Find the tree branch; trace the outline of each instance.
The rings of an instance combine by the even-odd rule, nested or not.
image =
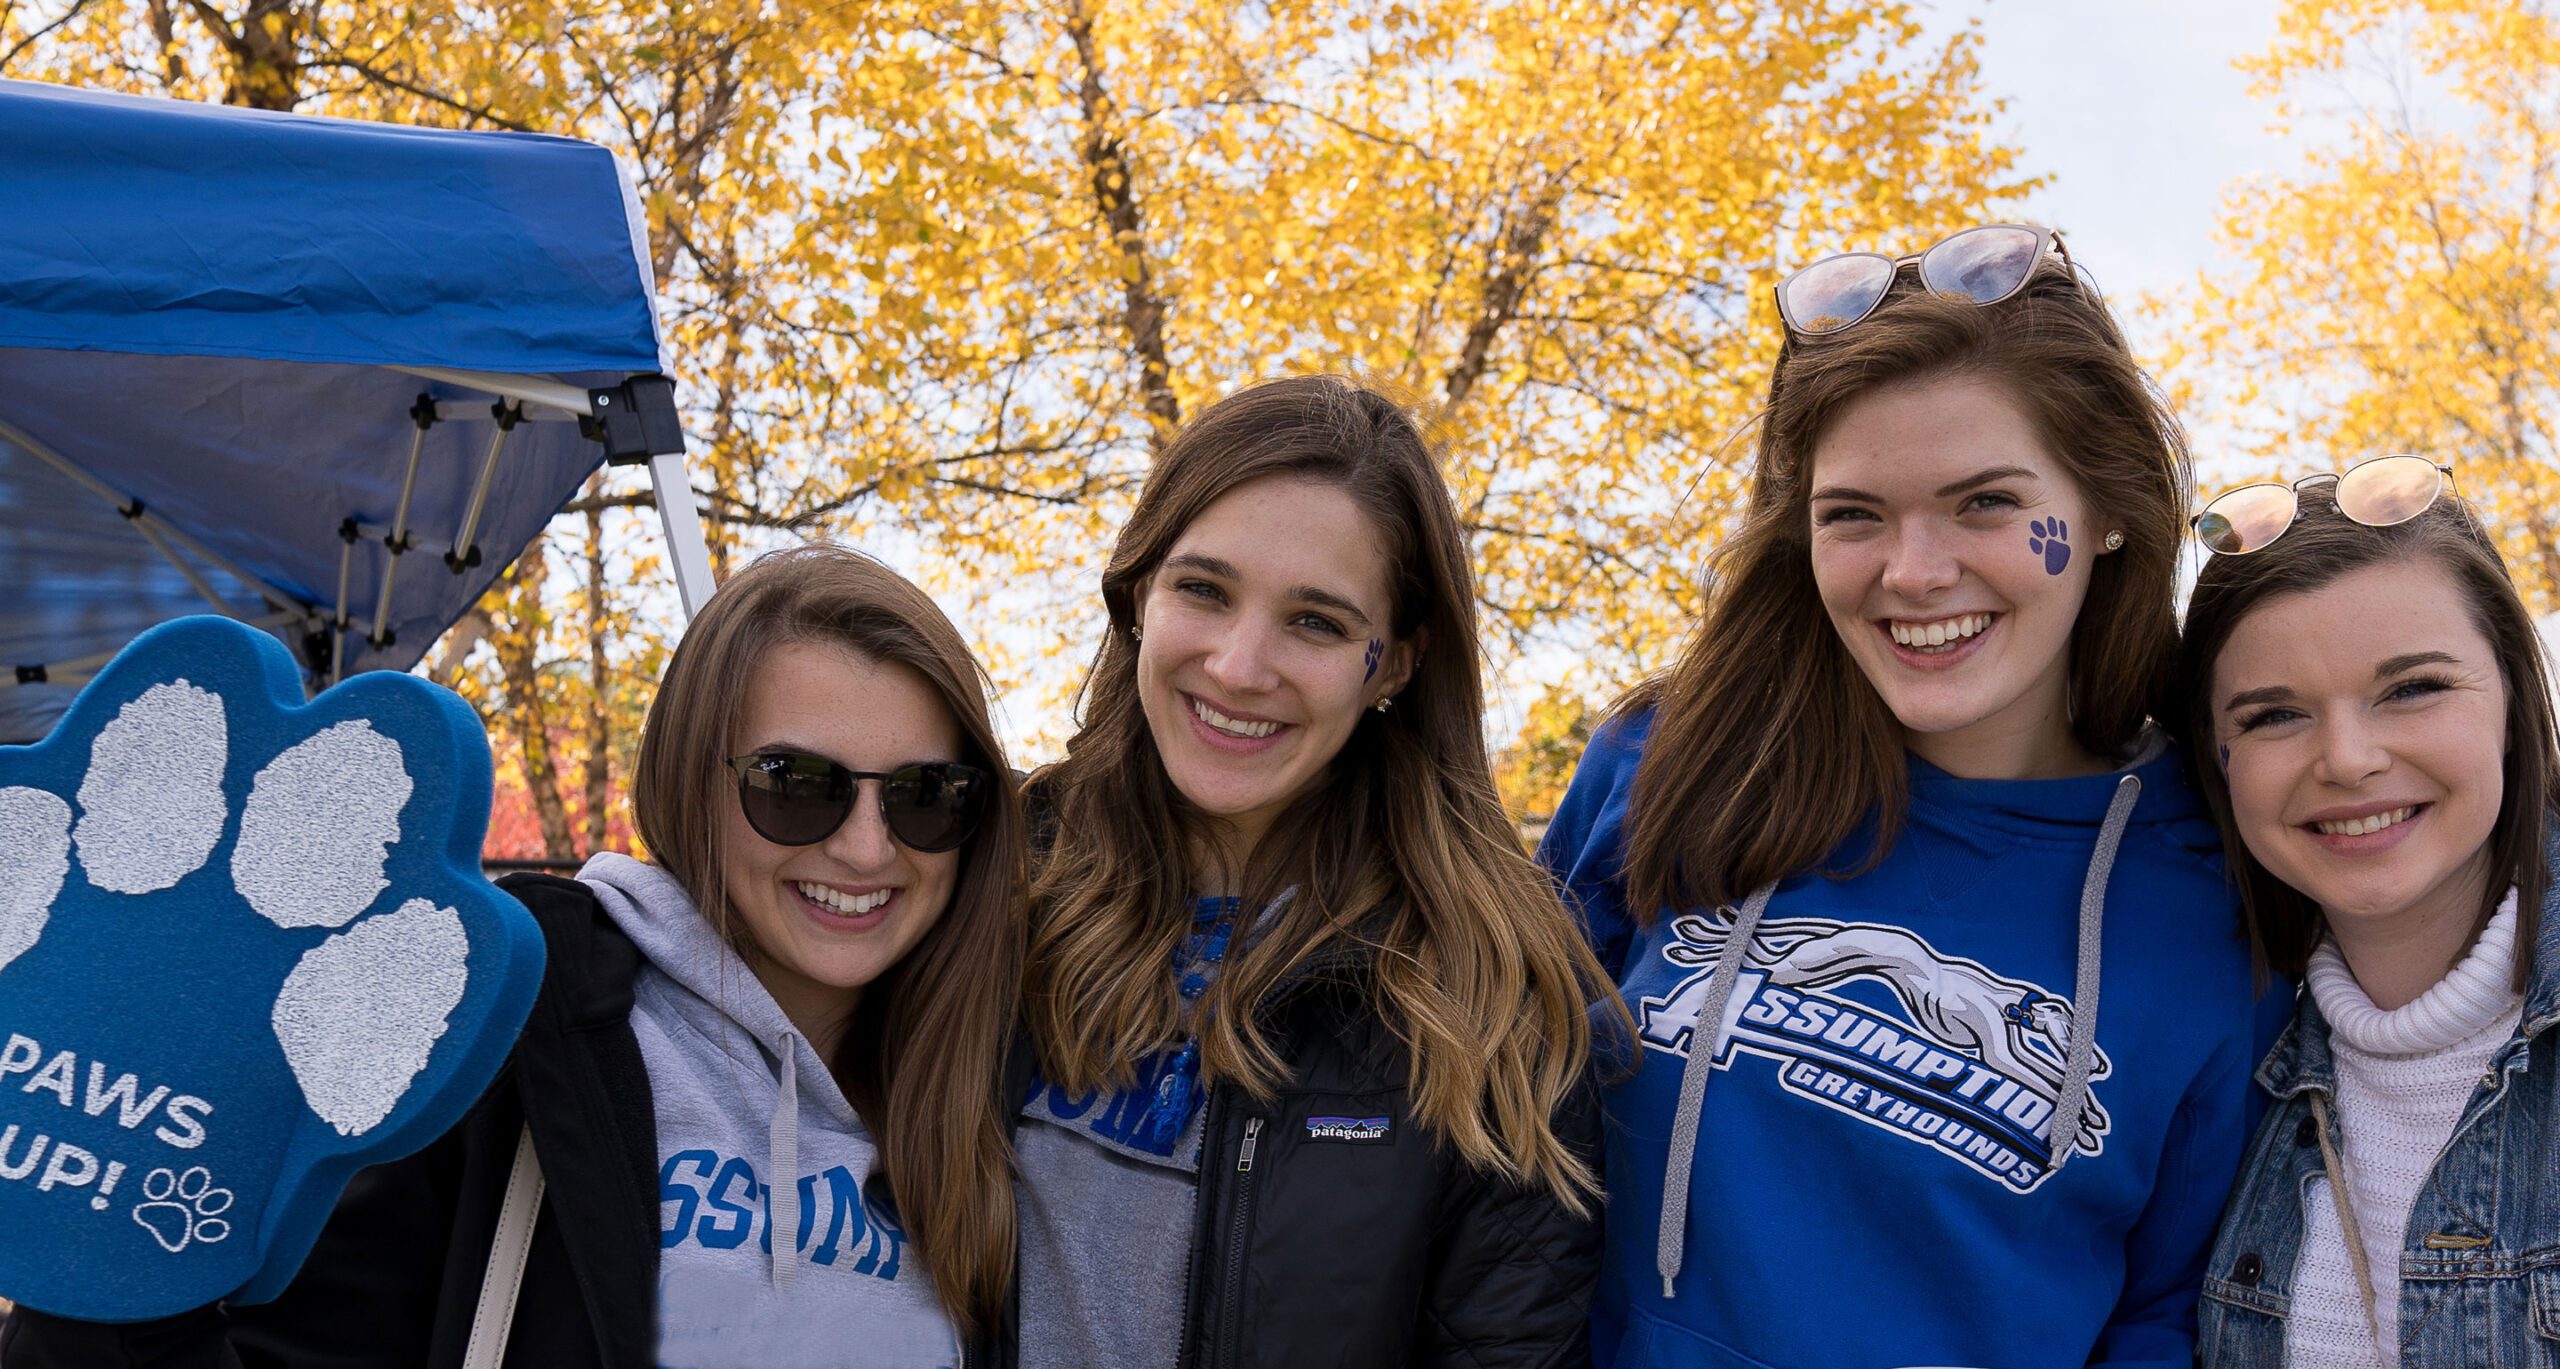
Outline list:
[[[341,52],[330,56],[312,59],[304,63],[304,70],[343,69],[374,84],[404,93],[503,130],[519,132],[541,131],[533,125],[440,93],[378,67],[369,60]]]
[[[1112,102],[1103,82],[1090,19],[1080,0],[1073,0],[1065,25],[1084,71],[1076,92],[1085,132],[1078,150],[1087,168],[1095,200],[1120,256],[1124,298],[1123,323],[1140,365],[1140,386],[1144,408],[1154,422],[1150,446],[1160,448],[1180,419],[1180,407],[1170,383],[1171,368],[1164,330],[1167,308],[1157,292],[1145,249],[1144,223],[1123,141],[1110,127]]]
[[[1502,330],[1516,317],[1538,268],[1537,258],[1555,224],[1564,182],[1560,179],[1552,183],[1502,235],[1487,264],[1481,306],[1464,339],[1457,359],[1444,377],[1444,414],[1462,405],[1487,368],[1492,347]]]
[[[29,33],[4,54],[0,54],[0,71],[5,71],[9,64],[44,38],[68,25],[93,4],[96,0],[77,0],[64,14],[52,22]]]

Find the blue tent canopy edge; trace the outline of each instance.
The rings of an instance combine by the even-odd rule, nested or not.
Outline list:
[[[0,392],[0,742],[41,736],[93,661],[159,620],[214,607],[277,632],[320,685],[336,672],[413,666],[607,457],[584,423],[585,395],[662,371],[650,266],[637,202],[609,151],[567,138],[407,128],[0,82]],[[552,406],[506,401],[528,390],[569,395]]]

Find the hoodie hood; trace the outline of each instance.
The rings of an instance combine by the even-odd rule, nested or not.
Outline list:
[[[2137,741],[2131,758],[2109,772],[2060,778],[1976,780],[1957,777],[1907,752],[1911,820],[1943,830],[1967,830],[1998,837],[2003,844],[2021,840],[2088,847],[2105,827],[2121,780],[2129,774],[2141,782],[2141,793],[2127,820],[2133,829],[2151,829],[2199,855],[2219,850],[2219,837],[2199,793],[2185,781],[2182,756],[2158,728],[2147,728]]]
[[[800,1227],[798,1161],[804,1107],[814,1114],[810,1120],[829,1131],[860,1136],[863,1126],[824,1062],[735,950],[723,941],[674,876],[619,853],[599,853],[578,874],[649,963],[635,992],[635,1013],[659,1019],[654,1025],[717,1060],[716,1069],[689,1074],[685,1081],[652,1078],[653,1089],[662,1097],[687,1083],[714,1093],[692,1101],[762,1120],[770,1186],[771,1230],[791,1233]],[[785,1242],[772,1242],[771,1278],[779,1289],[791,1287],[797,1262]]]

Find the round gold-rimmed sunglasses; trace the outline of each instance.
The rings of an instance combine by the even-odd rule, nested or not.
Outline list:
[[[2417,454],[2379,456],[2359,463],[2343,473],[2325,472],[2307,475],[2291,483],[2260,482],[2239,486],[2214,497],[2190,522],[2195,536],[2208,550],[2220,555],[2241,555],[2258,551],[2276,541],[2292,526],[2299,509],[2298,489],[2319,481],[2334,481],[2336,506],[2349,519],[2368,526],[2388,527],[2413,519],[2433,504],[2454,476],[2453,466]]]
[[[2003,302],[2022,291],[2049,249],[2058,254],[2082,285],[2096,295],[2094,283],[2072,259],[2058,231],[2027,224],[1997,223],[1962,230],[1915,255],[1898,258],[1875,252],[1844,253],[1823,258],[1790,274],[1775,287],[1778,308],[1787,327],[1801,336],[1821,336],[1840,332],[1868,318],[1883,304],[1901,267],[1917,263],[1922,284],[1932,292],[1956,295],[1986,306]]]

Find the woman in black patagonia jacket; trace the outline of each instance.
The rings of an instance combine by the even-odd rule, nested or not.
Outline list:
[[[1596,964],[1502,813],[1481,740],[1482,700],[1468,550],[1431,450],[1396,403],[1341,379],[1309,376],[1252,387],[1200,413],[1161,453],[1103,576],[1110,625],[1084,689],[1082,723],[1063,760],[1030,780],[1042,841],[1022,1012],[1039,1061],[1016,1133],[1020,1227],[1018,1348],[1024,1367],[1544,1366],[1588,1364],[1586,1313],[1600,1252],[1593,1166],[1597,1122],[1586,1004],[1612,1001]]]
[[[2383,456],[2333,478],[2243,487],[2210,504],[2198,530],[2213,551],[2191,599],[2179,680],[2203,790],[2221,822],[2258,963],[2302,982],[2293,1020],[2255,1075],[2272,1098],[2211,1252],[2199,1313],[2199,1363],[2219,1369],[2427,1369],[2560,1363],[2560,1030],[2560,919],[2553,870],[2560,759],[2540,639],[2487,534],[2427,456]]]
[[[840,548],[808,547],[767,556],[729,579],[688,630],[652,703],[633,786],[634,815],[654,863],[600,854],[575,879],[514,875],[504,883],[541,924],[548,955],[541,992],[504,1069],[462,1121],[415,1155],[356,1174],[294,1281],[272,1303],[208,1306],[171,1319],[110,1327],[17,1310],[0,1342],[7,1369],[463,1366],[477,1326],[513,1369],[859,1364],[927,1369],[1003,1364],[1015,1232],[1003,1081],[1020,960],[1024,849],[1018,792],[990,724],[984,681],[963,640],[926,595],[877,562]],[[515,1294],[512,1323],[481,1305],[512,1184],[527,1146],[545,1181],[519,1278],[494,1284]]]

